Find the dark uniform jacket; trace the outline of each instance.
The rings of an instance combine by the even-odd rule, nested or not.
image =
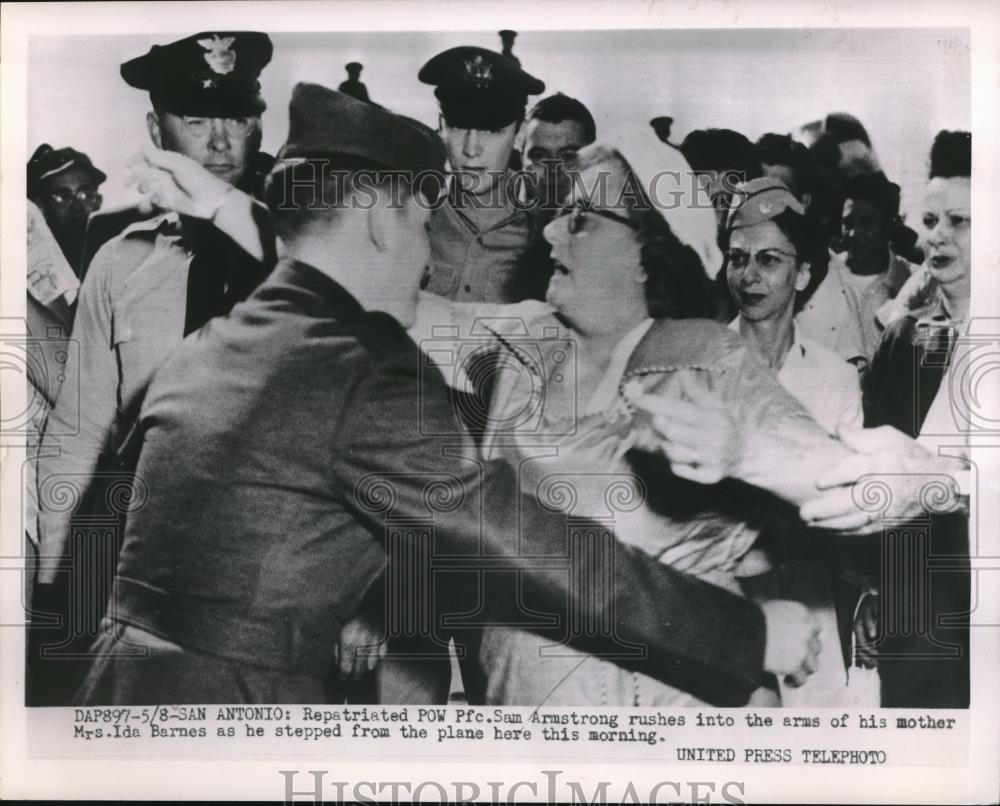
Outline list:
[[[617,543],[602,562],[592,536],[603,529],[585,521],[574,532],[567,520],[520,495],[514,469],[503,463],[474,460],[468,435],[455,424],[442,376],[431,364],[421,371],[422,354],[400,325],[387,314],[366,312],[341,286],[310,266],[285,260],[248,300],[185,341],[153,378],[141,415],[145,436],[137,473],[142,501],[131,514],[119,565],[113,630],[99,640],[100,655],[78,695],[78,702],[321,702],[324,675],[342,624],[354,615],[365,589],[382,569],[387,545],[426,559],[429,540],[434,556],[399,582],[474,593],[483,568],[518,570],[535,606],[545,606],[564,631],[571,611],[577,624],[612,624],[611,631],[579,631],[569,640],[587,652],[632,650],[630,663],[661,680],[715,690],[719,698],[739,702],[761,679],[765,634],[761,611],[745,599],[674,570],[635,549]],[[514,598],[491,602],[491,615],[517,624],[524,616]],[[587,570],[613,568],[602,588],[580,586]],[[153,663],[122,658],[138,644],[153,653]]]
[[[882,707],[964,708],[969,706],[970,636],[968,615],[971,598],[971,575],[969,565],[969,521],[963,513],[927,516],[886,529],[879,544],[867,540],[867,553],[857,562],[871,583],[881,591],[881,632],[878,641]],[[866,374],[864,384],[865,427],[888,425],[917,438],[948,368],[958,331],[948,316],[939,298],[899,319],[888,328]]]

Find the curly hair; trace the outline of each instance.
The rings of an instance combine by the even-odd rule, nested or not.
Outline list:
[[[715,286],[707,275],[701,259],[692,247],[678,239],[663,216],[654,204],[622,155],[613,149],[598,146],[588,148],[573,165],[574,170],[579,171],[600,163],[609,163],[617,167],[625,175],[627,192],[622,194],[628,216],[637,226],[637,237],[640,244],[640,264],[646,275],[645,294],[649,315],[654,318],[682,319],[687,318],[717,318],[720,300]]]

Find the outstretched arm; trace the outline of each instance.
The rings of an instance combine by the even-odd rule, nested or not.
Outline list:
[[[736,703],[759,684],[765,661],[778,673],[808,672],[812,626],[805,615],[775,610],[766,617],[757,604],[664,565],[640,551],[617,542],[604,524],[574,522],[520,494],[516,471],[503,462],[482,462],[470,457],[467,435],[452,424],[450,440],[426,435],[448,432],[453,419],[443,383],[425,378],[423,388],[417,389],[416,350],[405,351],[397,341],[382,354],[373,355],[343,409],[344,419],[337,431],[335,483],[354,492],[350,505],[361,522],[381,532],[393,523],[433,524],[433,563],[442,571],[437,578],[452,582],[463,572],[481,580],[487,573],[515,575],[536,612],[540,606],[565,627],[565,640],[579,649],[608,657],[687,690],[709,690]],[[523,624],[527,613],[514,596],[491,604],[490,617]],[[600,629],[573,628],[569,625],[598,625]],[[421,428],[433,417],[433,429]]]

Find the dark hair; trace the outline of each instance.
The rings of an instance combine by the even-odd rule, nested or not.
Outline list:
[[[762,165],[776,165],[787,166],[792,172],[794,186],[793,190],[800,198],[806,194],[812,195],[822,192],[819,172],[809,151],[804,144],[797,141],[789,135],[773,133],[766,133],[757,140],[756,147]]]
[[[867,201],[879,210],[891,221],[898,217],[900,205],[900,189],[898,185],[889,181],[883,172],[872,174],[859,174],[849,178],[844,185],[843,192],[844,199]]]
[[[596,124],[591,113],[583,103],[576,99],[561,93],[557,93],[540,100],[533,106],[526,116],[526,120],[538,120],[550,123],[559,123],[565,121],[571,121],[579,123],[584,129],[585,144],[593,143],[596,138]]]
[[[625,159],[617,150],[602,146],[591,146],[574,164],[574,170],[581,171],[588,167],[603,162],[616,163],[626,175],[626,184],[622,194],[629,218],[638,226],[637,237],[640,244],[640,264],[646,275],[644,287],[648,313],[651,317],[676,319],[693,318],[717,318],[719,299],[717,290],[707,275],[701,259],[693,248],[679,240],[651,200],[638,178]]]
[[[708,276],[700,258],[693,248],[679,240],[659,212],[651,205],[641,205],[628,214],[639,226],[638,237],[640,244],[640,263],[646,274],[645,293],[648,311],[651,317],[676,319],[697,318],[716,319],[718,314],[718,298],[716,288]]]
[[[922,262],[924,256],[917,246],[918,236],[914,230],[906,226],[899,214],[900,206],[900,187],[889,181],[883,172],[873,174],[858,174],[848,179],[843,188],[844,199],[859,200],[868,202],[885,216],[889,235],[889,243],[892,251],[911,262],[918,263]]]
[[[963,131],[954,131],[942,130],[936,136],[930,152],[930,163],[929,178],[971,177],[971,133]]]
[[[786,209],[770,220],[775,223],[786,238],[793,244],[800,263],[808,263],[810,267],[810,281],[804,289],[796,293],[794,307],[796,313],[801,310],[827,275],[829,260],[828,242],[821,225],[814,217],[797,213],[790,209]],[[719,238],[724,254],[728,251],[731,230],[727,228]],[[728,271],[728,261],[726,261],[722,272]]]
[[[760,155],[755,145],[744,135],[729,129],[692,130],[683,140],[680,149],[692,169],[696,171],[737,172],[740,182],[748,181],[763,176]]]
[[[849,113],[841,112],[834,112],[827,115],[824,126],[824,132],[836,145],[854,140],[860,141],[871,149],[871,141],[866,129],[859,119]]]

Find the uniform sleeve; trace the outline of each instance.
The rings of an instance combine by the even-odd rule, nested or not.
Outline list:
[[[850,455],[851,451],[826,433],[808,414],[801,404],[781,386],[777,376],[755,352],[741,345],[734,350],[729,359],[732,367],[724,395],[734,411],[736,421],[742,425],[744,439],[743,458],[736,476],[740,480],[772,493],[796,505],[801,505],[819,494],[815,482],[822,472]]]
[[[418,388],[416,375],[399,362],[372,360],[346,401],[333,450],[335,485],[352,493],[348,505],[363,524],[382,533],[390,523],[407,524],[411,535],[422,524],[433,525],[434,563],[481,575],[487,569],[515,573],[526,597],[563,625],[606,625],[607,629],[568,629],[569,644],[586,652],[597,653],[674,685],[719,701],[740,704],[761,679],[765,640],[763,613],[752,602],[664,565],[640,551],[617,542],[604,525],[571,521],[520,493],[515,469],[503,462],[486,462],[472,457],[467,436],[454,427],[444,384],[432,372]],[[489,602],[490,618],[523,625],[526,614],[516,597]],[[439,433],[452,433],[452,438],[434,438]]]
[[[107,279],[116,254],[117,241],[113,241],[98,252],[82,285],[61,387],[47,421],[41,446],[38,470],[39,504],[39,534],[41,549],[41,566],[39,582],[53,582],[56,565],[68,545],[71,517],[97,465],[99,457],[109,437],[116,413],[117,368],[111,340],[111,317]]]

